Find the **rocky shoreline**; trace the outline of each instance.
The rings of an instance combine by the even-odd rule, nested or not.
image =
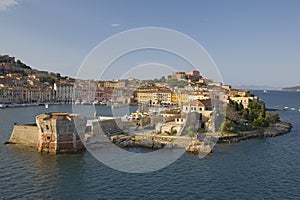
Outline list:
[[[182,149],[189,153],[196,154],[202,153],[206,155],[211,153],[213,146],[217,143],[228,143],[226,144],[234,143],[253,138],[259,138],[274,137],[289,133],[292,128],[292,124],[285,122],[277,122],[277,123],[267,128],[259,128],[256,130],[244,132],[221,135],[220,133],[202,134],[197,137],[192,137],[185,135],[177,135],[146,133],[132,134],[126,133],[117,129],[113,135],[109,134],[100,135],[94,134],[87,134],[85,140],[86,145],[93,148],[105,147],[106,142],[113,143],[122,148],[146,148],[154,150],[165,148],[172,149]],[[3,143],[6,144],[24,144],[28,146],[37,146],[40,132],[37,125],[15,125],[10,141]],[[63,144],[63,147],[66,148],[66,142],[70,141],[69,149],[64,149],[64,151],[69,150],[73,151],[77,144],[73,144],[79,136],[71,133],[71,137],[66,137],[66,131],[63,131],[62,137],[59,133],[56,137],[65,139],[64,141],[56,140],[49,143],[49,138],[45,136],[48,143],[45,144]],[[111,130],[111,127],[117,127],[114,120],[100,121],[107,129]],[[63,115],[64,116],[69,116],[65,113],[54,113],[53,116]],[[64,126],[60,126],[60,130],[64,128]],[[102,137],[107,138],[104,141]],[[50,131],[50,135],[54,134]],[[83,145],[80,146],[84,149]],[[59,151],[62,151],[61,147]]]
[[[204,153],[208,154],[212,153],[211,144],[186,137],[181,137],[178,141],[174,137],[162,136],[152,136],[142,135],[130,136],[123,134],[119,135],[115,135],[110,137],[111,142],[122,148],[129,148],[133,147],[142,148],[146,148],[155,150],[163,148],[185,148],[186,152],[194,154]],[[242,132],[238,134],[233,134],[222,136],[217,140],[217,136],[214,141],[218,143],[227,143],[225,144],[236,143],[245,140],[256,138],[276,137],[282,135],[286,134],[290,132],[292,128],[292,124],[285,122],[279,122],[267,128],[263,128],[256,130],[252,131]]]
[[[195,154],[204,153],[211,153],[211,145],[206,143],[202,141],[199,141],[195,139],[191,139],[190,137],[181,136],[177,137],[167,136],[162,135],[152,136],[142,135],[130,136],[122,134],[123,135],[115,135],[110,137],[111,142],[122,148],[130,148],[134,147],[139,148],[146,148],[156,150],[163,148],[167,148],[171,149],[176,148],[183,148],[187,151],[186,152]]]
[[[289,133],[293,127],[290,123],[280,121],[282,122],[277,122],[277,123],[271,126],[266,128],[262,128],[257,130],[252,131],[242,132],[238,134],[233,134],[225,136],[220,137],[217,143],[234,143],[239,142],[245,140],[256,138],[276,137],[279,136]]]

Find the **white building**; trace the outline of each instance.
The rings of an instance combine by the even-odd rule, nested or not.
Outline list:
[[[56,93],[56,101],[61,102],[71,102],[72,100],[73,92],[73,88],[74,88],[73,84],[69,83],[54,83],[54,89]]]
[[[248,108],[249,103],[253,101],[258,102],[258,97],[254,96],[255,97],[230,97],[231,100],[238,103],[242,103],[242,104],[244,108]]]
[[[187,113],[196,112],[201,114],[201,116],[205,116],[206,118],[210,118],[213,111],[213,106],[211,100],[211,99],[204,100],[200,100],[198,99],[193,101],[185,103],[184,102],[182,109],[183,113]]]

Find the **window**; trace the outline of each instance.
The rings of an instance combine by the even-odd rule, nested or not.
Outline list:
[[[46,130],[49,130],[49,125],[46,125]]]

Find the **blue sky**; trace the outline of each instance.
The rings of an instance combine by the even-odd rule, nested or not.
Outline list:
[[[211,56],[217,65],[222,75],[224,82],[235,85],[260,85],[280,88],[284,86],[300,85],[300,63],[299,59],[300,45],[300,1],[295,0],[279,1],[245,1],[241,0],[237,1],[193,0],[185,1],[167,0],[135,1],[131,0],[121,1],[109,0],[103,1],[55,0],[48,1],[32,0],[0,0],[0,53],[14,56],[35,68],[58,72],[64,75],[75,76],[79,67],[89,52],[98,44],[112,35],[129,29],[141,27],[161,27],[173,29],[188,35],[201,44]]]

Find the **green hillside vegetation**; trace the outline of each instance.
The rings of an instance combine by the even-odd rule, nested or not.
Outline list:
[[[17,60],[16,65],[18,67],[20,67],[26,69],[30,69],[32,68],[23,63],[19,60]]]
[[[262,128],[268,127],[275,123],[280,121],[280,118],[278,113],[271,114],[271,113],[266,111],[265,106],[266,105],[262,102],[256,103],[258,102],[250,102],[248,108],[244,108],[242,104],[238,104],[238,103],[230,100],[230,101],[227,106],[226,115],[226,117],[222,125],[222,132],[225,133],[238,133],[242,131],[249,131],[257,129]]]
[[[39,81],[45,83],[43,82],[47,82],[52,85],[55,83],[55,79],[52,78],[48,76],[41,76],[40,78],[39,76]]]
[[[164,76],[159,79],[149,80],[146,81],[146,82],[151,84],[160,83],[168,83],[170,87],[174,88],[175,87],[183,88],[184,87],[189,85],[189,82],[185,80],[180,80],[180,81],[173,79],[168,79]]]

